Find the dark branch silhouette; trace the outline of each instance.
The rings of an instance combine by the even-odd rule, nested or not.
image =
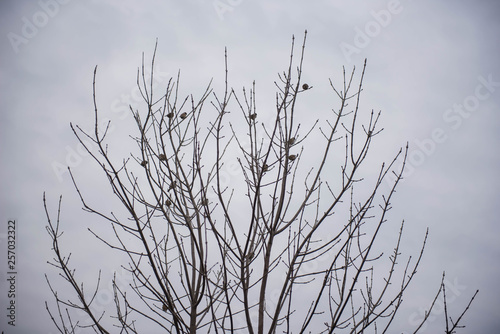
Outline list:
[[[75,270],[58,246],[62,235],[59,224],[51,221],[47,208],[48,230],[55,256],[52,263],[77,294],[74,302],[60,297],[47,277],[57,308],[46,308],[60,333],[75,333],[82,328],[91,328],[97,333],[144,333],[152,330],[137,327],[136,318],[146,319],[159,330],[171,333],[332,333],[388,332],[403,302],[403,296],[416,274],[424,252],[428,231],[423,236],[422,246],[416,258],[402,258],[401,250],[404,222],[400,226],[389,256],[377,250],[380,233],[386,224],[392,198],[402,178],[408,147],[400,149],[389,163],[382,163],[374,180],[365,179],[361,172],[372,142],[381,130],[378,125],[380,113],[363,113],[359,107],[366,65],[365,61],[358,79],[354,68],[350,74],[344,70],[340,88],[330,80],[331,89],[338,101],[326,121],[315,120],[301,128],[299,113],[305,114],[300,97],[314,93],[314,87],[302,80],[306,33],[298,57],[294,54],[295,42],[293,38],[288,67],[278,77],[274,112],[257,111],[255,82],[249,91],[235,92],[228,83],[227,50],[225,56],[225,87],[222,95],[213,91],[211,81],[200,97],[180,95],[180,75],[169,80],[164,91],[158,92],[153,82],[156,47],[151,62],[151,73],[146,73],[144,57],[137,75],[137,84],[144,101],[143,110],[130,109],[137,127],[132,137],[137,147],[119,163],[107,145],[109,125],[100,132],[96,90],[97,66],[94,72],[94,133],[88,133],[71,123],[71,130],[106,175],[111,190],[126,210],[128,217],[123,219],[90,203],[80,189],[77,179],[70,169],[71,178],[85,210],[111,223],[114,239],[89,231],[114,251],[126,254],[129,263],[123,264],[134,280],[125,289],[112,282],[116,312],[112,314],[113,326],[105,330],[102,318],[110,316],[103,312],[96,314],[91,307],[101,282],[100,273],[94,292],[89,294],[77,280]],[[453,333],[471,303],[454,322],[446,316],[446,333]],[[74,321],[76,312],[85,312],[89,317],[87,322]],[[381,184],[389,173],[394,181],[389,189]],[[442,294],[446,302],[443,282],[434,301]],[[312,134],[320,134],[322,141],[310,141]],[[230,182],[225,169],[233,171]],[[271,115],[273,121],[266,123],[265,118]]]

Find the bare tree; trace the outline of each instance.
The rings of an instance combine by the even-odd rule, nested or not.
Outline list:
[[[189,95],[183,99],[179,92],[179,75],[168,82],[164,91],[158,94],[153,83],[156,46],[151,63],[151,74],[146,73],[144,57],[137,76],[137,84],[144,100],[144,110],[130,109],[137,126],[136,150],[118,164],[106,145],[109,128],[99,129],[99,115],[96,99],[96,67],[94,77],[95,130],[90,134],[71,124],[74,134],[106,175],[113,193],[126,209],[128,219],[120,219],[115,214],[97,209],[85,199],[71,170],[70,174],[85,210],[110,221],[114,235],[113,240],[90,230],[96,237],[115,251],[125,253],[129,260],[124,266],[134,278],[125,290],[113,282],[115,304],[114,327],[104,329],[105,312],[97,313],[91,308],[101,280],[100,273],[96,289],[90,296],[77,281],[68,259],[60,250],[59,218],[52,223],[44,200],[55,257],[52,263],[76,292],[78,299],[74,302],[61,298],[47,279],[56,300],[56,312],[47,305],[50,316],[61,333],[75,333],[82,328],[91,328],[97,333],[142,333],[136,322],[137,318],[147,319],[161,331],[172,333],[223,333],[227,332],[262,333],[362,333],[367,329],[385,333],[393,325],[405,293],[419,266],[428,234],[423,235],[422,247],[416,258],[401,259],[402,222],[389,257],[376,250],[376,243],[391,208],[391,199],[402,177],[408,146],[398,152],[390,163],[379,165],[376,177],[371,181],[359,175],[373,139],[382,131],[378,127],[379,113],[362,114],[359,107],[366,62],[359,78],[344,71],[340,89],[330,80],[332,92],[339,100],[324,124],[317,119],[305,131],[298,120],[299,98],[314,88],[302,80],[306,32],[298,58],[294,53],[294,38],[287,70],[278,75],[275,110],[268,125],[257,111],[255,82],[250,90],[237,94],[228,84],[227,51],[225,57],[225,88],[222,95],[213,92],[210,83],[200,98]],[[230,185],[221,171],[227,167],[235,171]],[[74,321],[74,311],[88,314],[86,323]],[[381,182],[392,172],[394,181],[389,189]],[[450,328],[446,322],[446,333],[453,333],[463,315]],[[321,143],[307,141],[312,135],[319,135]],[[442,283],[434,301],[445,291]],[[396,163],[401,161],[403,168],[394,171]]]

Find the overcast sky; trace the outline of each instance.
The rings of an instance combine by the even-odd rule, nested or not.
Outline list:
[[[346,1],[187,0],[183,1],[74,0],[8,1],[0,2],[0,134],[1,176],[0,180],[1,316],[1,329],[11,333],[56,333],[43,304],[52,298],[43,273],[58,275],[46,262],[51,258],[41,195],[45,190],[54,215],[59,194],[63,195],[64,250],[74,253],[74,263],[83,263],[79,278],[91,280],[97,273],[97,256],[107,249],[87,236],[86,228],[97,220],[83,212],[68,174],[61,171],[61,166],[71,165],[93,202],[105,203],[109,193],[93,161],[80,153],[69,126],[70,121],[89,129],[92,125],[92,78],[94,67],[98,64],[98,101],[103,116],[112,119],[117,137],[131,128],[131,117],[122,110],[128,103],[140,107],[134,86],[142,51],[148,60],[158,37],[157,69],[159,84],[164,83],[180,69],[184,91],[199,93],[212,77],[215,87],[221,87],[224,76],[224,47],[228,49],[231,84],[238,89],[257,80],[257,94],[262,93],[261,109],[272,109],[273,82],[287,65],[292,34],[301,42],[305,28],[308,32],[303,78],[315,87],[313,111],[320,117],[331,108],[328,78],[338,79],[343,66],[361,68],[364,58],[368,59],[362,107],[366,112],[382,110],[382,124],[385,129],[374,147],[380,160],[388,160],[408,141],[410,145],[408,173],[394,200],[390,219],[394,230],[403,218],[406,222],[407,255],[417,252],[426,227],[430,227],[430,237],[421,268],[406,299],[407,304],[398,321],[398,329],[412,329],[412,319],[419,318],[435,292],[445,269],[450,284],[451,312],[456,317],[477,288],[481,291],[463,322],[468,328],[457,333],[497,333],[500,326],[499,260],[500,256],[499,186],[500,102],[500,4],[496,1],[356,1],[351,4]],[[17,222],[17,321],[15,329],[6,326],[7,283],[6,278],[6,225],[10,218]],[[433,333],[443,328],[442,314],[436,314],[426,332]]]

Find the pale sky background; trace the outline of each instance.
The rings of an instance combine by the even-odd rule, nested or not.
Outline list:
[[[133,123],[130,115],[121,111],[129,95],[134,106],[141,107],[134,98],[135,76],[144,51],[148,60],[158,37],[157,69],[165,82],[181,68],[184,91],[198,93],[214,77],[214,88],[222,86],[224,75],[224,47],[228,48],[231,84],[236,90],[256,79],[259,107],[272,110],[273,81],[287,66],[292,34],[301,43],[304,30],[309,30],[303,78],[313,86],[311,111],[320,117],[330,109],[333,97],[328,89],[328,78],[338,79],[343,65],[350,71],[355,64],[360,70],[364,58],[368,58],[362,105],[363,111],[382,110],[383,135],[378,137],[374,148],[375,162],[388,161],[398,148],[410,142],[410,171],[394,198],[388,231],[395,234],[401,219],[406,221],[405,255],[417,254],[426,227],[430,227],[430,238],[419,272],[409,291],[395,329],[411,331],[411,319],[419,318],[436,292],[443,270],[452,284],[449,290],[451,315],[455,320],[477,288],[480,293],[462,322],[468,327],[458,333],[497,333],[500,326],[500,245],[499,196],[500,92],[500,3],[496,1],[312,1],[214,0],[165,1],[71,0],[11,1],[0,2],[0,151],[1,159],[0,198],[0,274],[0,328],[8,333],[56,333],[45,309],[45,301],[53,302],[43,273],[55,278],[58,273],[46,263],[52,257],[41,195],[45,191],[54,216],[59,194],[63,194],[63,251],[73,253],[73,263],[82,266],[76,275],[92,285],[100,267],[109,274],[119,269],[117,262],[102,268],[99,263],[112,257],[112,252],[89,236],[86,228],[103,222],[83,212],[68,174],[55,173],[53,164],[72,165],[89,199],[110,211],[117,202],[107,201],[109,193],[104,179],[91,159],[78,153],[76,140],[69,127],[70,121],[88,129],[92,124],[92,78],[94,66],[98,65],[98,102],[103,116],[113,120],[116,136],[124,135]],[[7,326],[6,225],[9,218],[17,221],[17,327]],[[443,331],[443,314],[438,312],[424,333]],[[346,44],[357,48],[355,53],[345,53]],[[226,4],[226,12],[216,11],[217,4]],[[365,31],[371,35],[364,41],[359,33]],[[457,112],[459,105],[465,105],[462,114]],[[389,10],[390,17],[381,15]]]

